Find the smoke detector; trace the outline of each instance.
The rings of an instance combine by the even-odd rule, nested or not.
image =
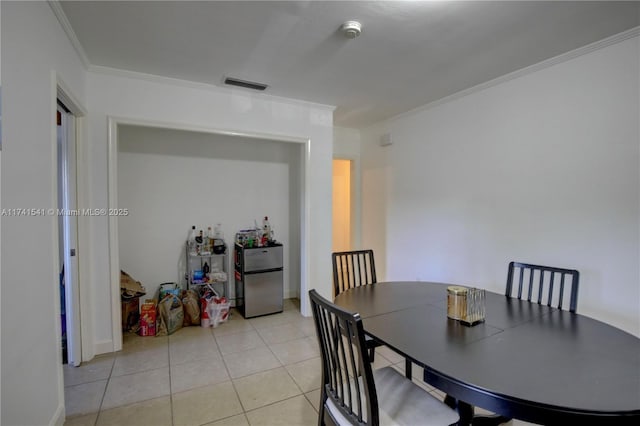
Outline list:
[[[356,21],[347,21],[342,24],[340,29],[345,36],[350,39],[353,39],[360,35],[362,30],[362,26],[360,22]]]

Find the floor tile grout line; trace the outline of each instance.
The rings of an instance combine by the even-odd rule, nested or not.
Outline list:
[[[280,366],[271,368],[246,375],[235,378],[230,378],[227,380],[220,381],[215,383],[211,383],[197,386],[187,389],[176,392],[172,392],[172,395],[176,394],[180,394],[216,385],[225,384],[223,383],[232,382],[233,385],[235,385],[235,381],[249,377],[254,375],[271,371],[279,369],[285,369],[286,371],[286,366]],[[289,377],[290,376],[301,391],[301,394],[305,394],[305,390],[304,392],[293,378],[289,373]],[[134,403],[121,406],[122,407],[135,404],[139,402],[143,402],[148,400],[138,401]],[[321,388],[318,387],[307,392],[312,392]],[[151,398],[152,399],[156,399],[161,397]]]
[[[319,410],[318,410],[310,399],[307,395],[314,391],[311,391],[307,393],[302,394],[304,395],[304,396],[311,405],[316,412],[317,413],[319,413]],[[319,404],[319,401],[318,402]]]
[[[231,376],[231,371],[229,371],[229,367],[226,362],[224,358],[224,353],[222,356],[222,360],[224,363],[230,378],[231,382],[231,386],[233,386],[233,390],[236,394],[236,398],[238,398],[238,402],[240,403],[240,407],[242,407],[242,415],[243,413],[246,420],[250,425],[249,418],[247,415],[247,410],[246,410],[239,393],[234,380]],[[260,334],[253,324],[249,323],[249,324],[254,330],[260,339],[264,344],[264,341],[260,335]],[[220,349],[220,353],[222,353],[222,349],[218,345],[218,349]],[[216,345],[218,342],[216,339]]]
[[[168,365],[156,366],[152,368],[137,370],[129,373],[109,376],[111,377],[109,378],[114,378],[125,377],[137,374],[148,372],[165,368],[170,366],[170,363],[166,364]]]
[[[248,424],[248,420],[246,417],[246,413],[243,409],[243,412],[241,413],[231,415],[221,418],[214,420],[215,421],[205,423],[200,425],[200,426],[204,426],[208,425],[222,421],[230,419],[230,418],[242,415],[247,421]]]
[[[306,398],[304,393],[303,393],[292,396],[288,397],[287,397],[281,400],[276,401],[266,404],[262,406],[251,409],[252,410],[245,411],[245,415],[248,413],[263,409],[267,407],[275,405],[301,396],[307,400],[312,406],[315,409],[311,403],[310,403],[307,398]]]
[[[214,335],[215,342],[221,355],[221,359],[226,370],[227,370],[227,374],[234,390],[236,397],[238,400],[242,409],[242,412],[245,417],[247,421],[247,423],[249,423],[248,419],[246,416],[246,411],[234,382],[230,371],[219,344],[217,340]]]
[[[117,376],[113,376],[113,371],[115,368],[115,358],[114,360],[114,365],[111,372],[107,385],[110,383],[112,378],[126,377],[130,375],[168,368],[169,380],[169,397],[171,397],[171,393],[170,358],[169,361],[169,365],[146,370],[137,371],[132,373]],[[106,387],[105,389],[105,394],[101,402],[100,407],[98,413],[98,418],[102,411],[105,411],[113,409],[117,409],[130,406],[152,400],[162,398],[168,395],[163,395],[157,396],[150,398],[137,401],[104,409],[102,408],[105,396],[106,396]],[[169,350],[169,343],[167,340],[167,350]],[[172,401],[170,398],[170,403],[172,406]],[[173,414],[172,416],[172,426],[173,424]],[[171,354],[168,354],[169,359]],[[96,425],[98,420],[96,419]],[[171,410],[172,413],[172,407]]]
[[[283,366],[283,367],[287,374],[291,379],[296,386],[300,391],[303,396],[304,396],[304,391],[287,368],[285,367],[287,366]],[[305,361],[300,361],[303,362]],[[292,365],[291,363],[290,365]]]
[[[238,400],[242,409],[243,414],[247,413],[246,412],[246,410],[239,393],[235,383],[232,379],[231,382],[231,384],[234,390],[236,397]]]
[[[101,381],[108,380],[110,376],[106,376],[101,378],[89,380],[64,386],[65,389],[79,386],[97,382]]]
[[[269,371],[274,369],[283,367],[284,365],[271,350],[265,342],[264,348],[265,346],[272,354],[276,360],[280,364],[279,366],[260,371],[255,372],[243,376],[233,377],[225,359],[225,355],[231,355],[237,353],[245,352],[248,350],[252,350],[257,349],[262,347],[251,348],[243,351],[233,352],[226,354],[222,354],[222,351],[220,350],[222,358],[226,368],[231,381],[245,377],[265,371]],[[262,339],[259,333],[258,336]]]
[[[174,392],[172,392],[172,395],[177,395],[193,391],[193,390],[197,390],[209,387],[211,387],[223,384],[229,382],[233,381],[235,379],[226,379],[228,380],[218,381],[220,382],[211,383],[203,385],[198,385],[194,387]],[[249,377],[247,376],[242,376],[245,377]],[[151,398],[154,399],[156,398]]]
[[[97,426],[99,420],[103,405],[109,385],[111,381],[111,377],[115,368],[116,358],[117,360],[117,355],[113,357],[113,362],[110,369],[109,376],[105,384],[104,392],[103,393],[98,409],[96,417],[94,422],[94,426]]]

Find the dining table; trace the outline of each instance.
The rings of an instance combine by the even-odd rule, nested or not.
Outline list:
[[[502,416],[547,425],[599,424],[606,425],[640,424],[640,338],[606,323],[587,316],[485,290],[485,321],[470,326],[447,317],[447,288],[454,284],[407,281],[394,281],[365,285],[347,290],[335,297],[334,303],[350,311],[360,313],[366,334],[424,369],[423,380],[447,395],[448,401],[460,401],[466,409],[459,424],[484,424],[473,417],[473,407],[479,407]]]

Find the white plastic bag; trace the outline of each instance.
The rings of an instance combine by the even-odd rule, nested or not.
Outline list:
[[[220,324],[228,321],[230,307],[230,303],[226,297],[218,295],[210,286],[207,292],[208,294],[201,300],[202,308],[207,313],[202,315],[201,324],[204,327],[212,326],[216,327]]]
[[[221,297],[216,294],[212,299],[210,304],[208,305],[209,311],[210,322],[213,327],[217,327],[221,323],[227,322],[229,315],[230,304],[225,296]]]

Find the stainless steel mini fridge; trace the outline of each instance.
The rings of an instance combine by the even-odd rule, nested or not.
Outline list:
[[[235,244],[235,273],[236,295],[236,307],[245,318],[249,318],[283,311],[283,248],[280,244],[271,246],[250,248]]]

